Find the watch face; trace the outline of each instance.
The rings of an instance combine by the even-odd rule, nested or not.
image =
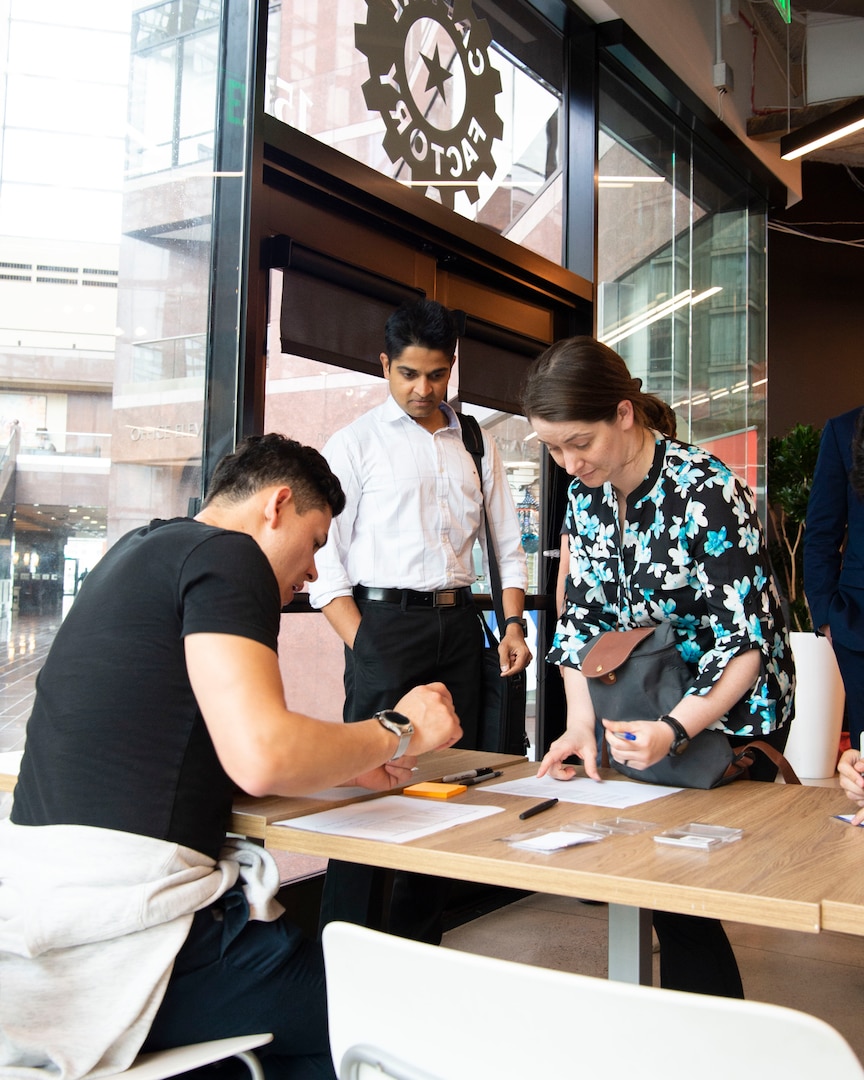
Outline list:
[[[400,728],[404,728],[410,724],[410,720],[402,714],[392,710],[384,710],[377,714],[378,717],[398,726]]]

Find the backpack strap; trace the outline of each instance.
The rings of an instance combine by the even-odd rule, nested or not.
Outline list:
[[[480,426],[477,420],[473,415],[462,413],[457,413],[457,417],[461,426],[463,442],[467,450],[475,459],[482,487],[482,475],[480,459],[484,456],[484,446]]]
[[[488,563],[492,598],[500,635],[504,634],[504,619],[501,581],[497,558],[484,499],[484,515],[487,559]],[[456,413],[461,426],[463,443],[474,460],[480,484],[481,497],[483,495],[482,476],[482,458],[485,452],[480,424],[472,414]],[[483,618],[484,628],[487,622]],[[487,627],[487,637],[489,632]]]

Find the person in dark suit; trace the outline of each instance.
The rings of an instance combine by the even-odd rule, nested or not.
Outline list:
[[[804,586],[815,629],[831,640],[846,691],[846,713],[851,745],[859,750],[864,729],[864,405],[828,420],[823,430],[807,512],[804,539]]]

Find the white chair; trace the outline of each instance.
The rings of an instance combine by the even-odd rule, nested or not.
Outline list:
[[[783,1076],[785,1080],[863,1080],[864,1070],[850,1046],[834,1028],[813,1016],[780,1006],[676,992],[545,969],[413,942],[348,924],[331,923],[323,934],[332,1058],[341,1080],[393,1077],[408,1080],[465,1080],[470,1077],[521,1080],[595,1077],[599,1080],[729,1080],[764,1080],[769,1076]]]
[[[130,1067],[125,1071],[104,1076],[100,1080],[163,1080],[183,1074],[197,1068],[235,1057],[245,1063],[253,1080],[264,1080],[264,1073],[253,1050],[272,1041],[273,1037],[271,1033],[265,1033],[226,1038],[139,1055]]]

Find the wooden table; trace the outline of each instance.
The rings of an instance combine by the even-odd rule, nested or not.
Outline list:
[[[336,795],[329,800],[311,796],[289,798],[281,796],[254,797],[242,794],[235,800],[232,817],[232,831],[254,839],[264,840],[266,827],[272,822],[285,817],[328,809],[348,801],[379,797],[383,793],[370,791],[364,796],[359,796],[355,793],[342,798]],[[449,749],[427,753],[419,758],[417,770],[410,783],[439,779],[443,776],[485,766],[501,769],[526,762],[526,758],[520,755],[487,753],[478,751]],[[16,785],[23,751],[0,752],[0,791],[13,792]]]
[[[344,797],[336,794],[337,789],[328,789],[334,792],[333,798],[326,799],[316,796],[289,797],[283,796],[268,796],[261,798],[243,795],[235,799],[232,817],[232,831],[253,839],[265,840],[265,830],[271,823],[288,817],[323,811],[346,803],[381,797],[385,793],[370,791],[358,796],[357,789],[347,789]],[[447,749],[427,753],[418,758],[417,771],[409,782],[413,783],[436,780],[445,775],[450,775],[485,766],[501,769],[526,762],[526,757],[512,754],[497,754],[469,750]]]
[[[520,823],[517,814],[529,804],[525,798],[494,793],[487,785],[474,786],[458,798],[467,802],[504,807],[504,812],[401,845],[268,825],[264,840],[267,847],[521,889],[608,902],[610,906],[609,973],[612,978],[650,983],[651,959],[650,911],[656,909],[814,933],[853,925],[850,903],[864,891],[858,887],[864,855],[864,830],[852,829],[832,816],[847,811],[848,802],[838,789],[738,781],[724,788],[706,791],[687,790],[621,811],[584,804],[562,803],[534,819]],[[654,822],[658,828],[635,835],[614,835],[599,842],[544,855],[513,848],[499,838],[514,832],[613,818],[618,815]],[[654,833],[691,822],[725,825],[744,829],[742,840],[707,851],[674,848],[654,842]],[[504,781],[535,773],[535,763],[508,766]],[[864,933],[864,908],[855,913],[853,932]],[[309,812],[309,806],[291,808],[285,818]],[[846,904],[848,924],[840,925],[841,904]],[[611,779],[621,779],[616,773],[604,772]]]
[[[232,828],[277,849],[516,888],[608,902],[609,906],[609,974],[616,979],[650,982],[651,960],[650,911],[657,909],[814,933],[824,929],[864,936],[864,829],[854,829],[833,817],[851,808],[840,789],[740,782],[708,792],[688,790],[620,812],[624,816],[658,823],[656,830],[632,836],[612,836],[599,843],[541,856],[502,844],[500,837],[516,831],[613,818],[617,811],[585,804],[563,803],[528,823],[517,820],[528,800],[495,793],[485,784],[470,788],[459,800],[503,807],[505,812],[406,844],[393,844],[313,833],[271,823],[334,807],[347,800],[306,797],[238,798]],[[517,756],[450,750],[424,755],[413,781],[428,780],[483,764],[507,770],[504,779],[533,775],[537,765]],[[675,849],[654,843],[653,832],[692,821],[744,828],[743,840],[708,852]],[[0,791],[14,791],[21,753],[0,753]],[[365,798],[386,797],[371,792]]]
[[[864,936],[864,874],[860,865],[856,871],[854,865],[848,867],[844,866],[844,872],[832,877],[822,901],[822,929]],[[859,844],[864,828],[846,826],[839,840],[846,857],[851,853],[852,863],[860,854]],[[845,805],[839,812],[847,814],[853,812],[853,804],[847,800]]]

